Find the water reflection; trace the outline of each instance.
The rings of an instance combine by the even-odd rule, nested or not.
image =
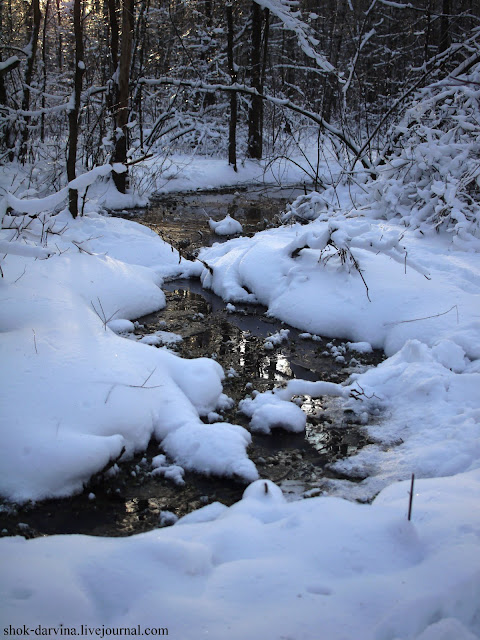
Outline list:
[[[261,392],[287,382],[293,378],[312,380],[345,380],[349,374],[348,363],[338,363],[326,350],[325,341],[300,339],[298,331],[290,327],[289,339],[273,350],[266,350],[264,344],[267,337],[285,327],[282,323],[264,315],[265,309],[260,306],[236,305],[236,312],[227,314],[224,302],[212,292],[203,290],[197,282],[176,281],[168,284],[166,317],[168,322],[174,322],[177,312],[190,309],[190,316],[182,315],[183,331],[194,332],[184,339],[182,354],[186,358],[207,355],[216,357],[226,372],[232,368],[236,373],[235,384],[227,378],[225,382],[225,392],[234,396],[237,401],[244,397],[246,385]],[[280,430],[275,430],[262,445],[269,451],[282,451],[287,440],[294,448],[304,450],[311,448],[322,467],[339,457],[353,454],[367,442],[358,425],[346,421],[341,403],[336,398],[313,398],[306,396],[301,405],[307,416],[307,427],[304,435],[294,437]],[[174,324],[172,330],[182,333],[182,328]],[[237,423],[240,416],[234,415],[228,418]],[[255,435],[254,444],[260,440]]]
[[[228,238],[215,235],[209,227],[208,223],[209,217],[216,221],[223,219],[228,214],[243,225],[243,235],[252,235],[270,225],[285,209],[286,205],[304,192],[304,188],[295,186],[283,188],[257,186],[249,186],[248,191],[239,187],[211,192],[199,192],[170,195],[162,195],[152,198],[149,208],[126,213],[124,217],[136,219],[157,232],[160,236],[177,247],[189,252],[193,252],[202,246],[209,246],[215,242],[225,242]]]

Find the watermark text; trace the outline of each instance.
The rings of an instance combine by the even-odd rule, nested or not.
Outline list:
[[[37,627],[10,625],[2,630],[5,637],[15,637],[19,638],[41,636],[57,637],[76,636],[88,636],[102,639],[103,638],[114,636],[126,637],[133,636],[169,636],[168,628],[164,627],[143,627],[139,625],[132,627],[112,627],[103,625],[99,626],[80,625],[75,627],[69,627],[62,623],[55,626],[49,626],[37,625]]]

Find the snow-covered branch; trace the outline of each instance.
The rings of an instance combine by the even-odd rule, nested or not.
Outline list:
[[[56,252],[46,248],[28,245],[18,242],[0,240],[0,255],[8,254],[26,257],[32,257],[42,259],[46,259]]]
[[[325,56],[317,52],[314,47],[318,45],[318,41],[314,38],[308,25],[300,19],[300,12],[291,10],[297,3],[293,3],[289,0],[253,0],[261,7],[268,10],[275,16],[280,19],[285,29],[295,34],[299,45],[305,55],[314,60],[320,69],[325,73],[331,74],[336,72],[334,66],[327,60]],[[339,81],[342,81],[338,74],[336,74]]]
[[[235,83],[230,85],[222,84],[211,84],[200,81],[192,80],[183,80],[175,78],[165,77],[159,78],[142,78],[139,82],[149,86],[154,86],[167,85],[188,87],[196,91],[215,92],[219,91],[224,92],[237,92],[245,95],[256,96],[278,107],[287,109],[297,113],[305,117],[314,122],[343,143],[355,156],[356,160],[359,160],[366,169],[373,172],[373,168],[369,160],[362,155],[361,150],[353,140],[342,130],[334,126],[328,122],[319,114],[300,107],[288,99],[282,98],[277,98],[268,94],[260,93],[255,89],[242,84]]]

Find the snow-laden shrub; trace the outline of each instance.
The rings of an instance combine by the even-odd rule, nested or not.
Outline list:
[[[376,216],[388,219],[399,217],[405,226],[416,228],[422,232],[443,231],[452,234],[453,242],[467,248],[480,249],[480,64],[476,64],[468,75],[451,76],[420,91],[399,124],[393,128],[390,137],[391,150],[386,159],[386,165],[379,165],[380,173],[379,177],[369,190],[376,200],[374,208]]]
[[[308,223],[318,218],[326,220],[335,214],[336,197],[335,188],[330,186],[320,193],[316,191],[297,197],[293,203],[287,205],[285,213],[282,214],[281,221],[285,223],[292,221],[297,221],[303,223]]]
[[[384,156],[377,164],[378,177],[363,184],[351,201],[348,217],[364,216],[390,220],[396,218],[407,227],[414,228],[425,234],[440,231],[450,234],[454,243],[464,249],[480,250],[480,64],[476,64],[467,74],[450,76],[419,91],[399,124],[392,128]],[[338,207],[337,191],[333,186],[320,193],[314,192],[296,199],[281,218],[283,222],[294,220],[306,223],[316,219],[326,220],[339,215],[348,205]]]
[[[295,239],[285,247],[284,251],[290,258],[297,258],[304,249],[319,250],[319,263],[325,265],[331,261],[337,269],[349,272],[356,271],[362,279],[369,299],[368,286],[362,274],[363,270],[356,255],[352,250],[361,250],[376,254],[383,254],[400,263],[410,267],[429,279],[429,274],[422,266],[408,257],[407,248],[402,244],[403,236],[394,229],[390,230],[363,220],[351,220],[338,216],[322,226],[311,225],[307,227],[305,233],[296,235]]]

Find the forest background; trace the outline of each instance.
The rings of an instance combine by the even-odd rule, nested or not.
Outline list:
[[[374,167],[389,150],[385,135],[418,88],[430,85],[458,68],[464,73],[480,59],[478,45],[480,6],[473,0],[416,0],[410,3],[387,0],[265,0],[228,3],[211,0],[30,0],[0,0],[0,161],[42,166],[43,194],[62,188],[80,173],[110,163],[120,170],[112,175],[120,193],[129,187],[129,172],[120,169],[118,163],[130,167],[151,156],[158,158],[153,173],[162,173],[162,163],[172,152],[224,156],[234,168],[245,158],[288,158],[305,155],[316,140],[320,155],[325,133],[331,140],[332,148],[348,170],[359,160],[374,175]],[[318,171],[310,156],[305,181],[319,183]],[[69,204],[72,215],[77,216],[79,204],[76,191],[71,188]],[[155,182],[150,174],[150,191]]]

